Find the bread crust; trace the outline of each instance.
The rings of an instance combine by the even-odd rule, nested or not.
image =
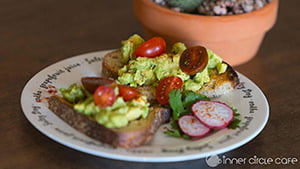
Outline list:
[[[77,130],[82,133],[94,139],[111,145],[115,147],[128,148],[136,147],[145,144],[151,140],[154,134],[159,127],[163,124],[167,122],[170,118],[171,110],[164,108],[155,106],[150,108],[150,111],[147,118],[133,121],[126,127],[114,129],[107,128],[97,122],[93,118],[80,113],[74,110],[70,104],[62,98],[58,96],[51,96],[48,101],[49,109],[53,112],[64,121]]]
[[[227,63],[226,62],[222,62],[226,64],[227,64],[227,68],[225,72],[220,74],[215,70],[210,74],[210,78],[211,80],[207,83],[205,83],[199,91],[199,93],[203,94],[210,98],[218,97],[227,93],[235,89],[235,87],[239,84],[239,80],[237,72]]]
[[[105,77],[114,78],[112,79],[117,79],[118,75],[118,70],[120,69],[125,65],[121,62],[122,60],[121,50],[116,50],[111,52],[110,52],[105,55],[103,59],[102,66],[102,73]]]

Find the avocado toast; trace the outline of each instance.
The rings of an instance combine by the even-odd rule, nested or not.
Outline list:
[[[150,141],[155,132],[160,126],[168,121],[170,117],[170,111],[171,110],[156,106],[150,108],[147,118],[135,120],[131,122],[128,126],[120,128],[108,128],[103,125],[98,123],[95,119],[89,116],[83,114],[75,110],[71,104],[61,97],[57,96],[51,96],[48,102],[49,104],[49,109],[55,113],[59,117],[71,126],[80,132],[94,139],[111,145],[115,147],[128,148],[136,147],[144,144]]]
[[[128,40],[123,42],[123,47],[119,50],[112,51],[104,56],[102,64],[102,72],[104,76],[113,78],[118,80],[121,84],[128,85],[135,87],[146,94],[151,101],[155,100],[155,90],[160,80],[168,76],[179,76],[183,81],[183,90],[190,90],[207,96],[211,98],[218,97],[231,91],[239,84],[239,79],[237,74],[233,68],[210,50],[203,47],[207,52],[207,62],[202,71],[199,71],[194,74],[190,75],[182,71],[180,65],[181,58],[183,58],[184,52],[188,51],[187,47],[182,43],[176,43],[174,44],[171,52],[162,54],[154,58],[140,57],[134,57],[134,54],[129,54],[135,52],[135,45],[140,43],[141,40],[135,40],[141,38],[134,35]],[[131,48],[127,48],[127,44],[131,44]],[[130,58],[124,62],[124,58]],[[128,53],[129,56],[124,56],[124,54]],[[127,50],[131,50],[130,52],[123,52]]]

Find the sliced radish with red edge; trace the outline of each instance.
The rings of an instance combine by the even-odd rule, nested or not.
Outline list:
[[[217,101],[199,101],[192,105],[192,111],[197,118],[205,125],[210,128],[216,129],[220,129],[224,128],[233,120],[234,114],[233,110],[228,106],[224,103]]]
[[[182,132],[191,137],[201,137],[209,133],[210,129],[201,123],[195,116],[191,115],[184,115],[179,118],[178,123],[179,126],[182,131]]]

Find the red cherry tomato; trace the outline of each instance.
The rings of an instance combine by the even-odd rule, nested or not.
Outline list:
[[[118,85],[119,92],[119,96],[124,97],[122,98],[126,101],[129,101],[135,99],[139,94],[139,93],[135,88],[123,85]]]
[[[158,87],[156,89],[156,98],[160,104],[165,105],[169,105],[169,94],[172,90],[177,89],[182,89],[183,82],[182,79],[176,76],[170,76],[165,78],[160,81]]]
[[[146,57],[151,58],[156,57],[160,55],[166,51],[166,43],[164,39],[160,37],[153,37],[139,46],[136,51],[135,54],[136,57]]]
[[[112,106],[116,100],[116,95],[113,88],[108,86],[102,85],[103,86],[99,86],[94,93],[94,100],[97,105],[102,108],[109,107],[107,106]]]
[[[187,48],[182,54],[180,58],[180,66],[181,70],[189,75],[194,75],[199,72],[203,71],[208,63],[208,56],[206,48],[205,48],[201,46],[195,46],[193,47]]]

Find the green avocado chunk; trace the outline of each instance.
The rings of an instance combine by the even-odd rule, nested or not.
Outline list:
[[[69,101],[69,102],[73,104],[78,102],[86,98],[86,92],[85,92],[83,87],[78,85],[74,83],[74,84],[71,85],[67,88],[60,88],[59,90],[65,99]]]
[[[122,59],[122,63],[127,63],[129,60],[134,58],[135,57],[134,54],[135,50],[143,43],[144,43],[144,39],[139,36],[140,35],[135,34],[133,35],[127,40],[121,42],[122,46],[121,49]]]

